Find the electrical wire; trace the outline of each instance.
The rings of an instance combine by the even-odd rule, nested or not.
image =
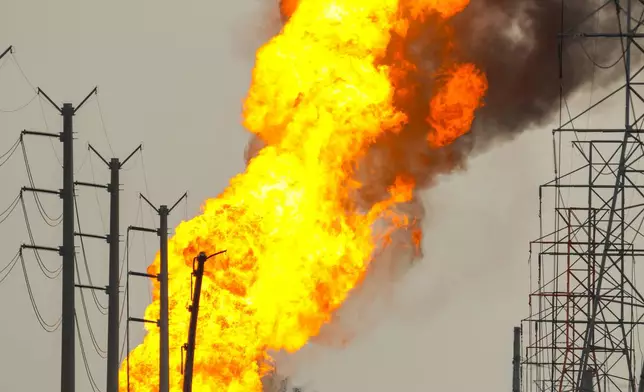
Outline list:
[[[24,80],[30,86],[34,93],[26,102],[21,104],[14,108],[8,109],[4,109],[0,108],[0,113],[12,113],[17,112],[29,106],[36,98],[39,94],[38,90],[34,86],[26,75],[20,64],[17,59],[13,50],[8,58],[11,59],[16,66]],[[6,59],[2,64],[0,68],[3,68],[8,62]]]
[[[0,63],[0,71],[5,67],[8,62],[9,57],[6,57],[2,59]]]
[[[121,261],[121,265],[119,275],[119,287],[124,279],[124,272],[128,270],[128,274],[125,276],[126,282],[124,293],[125,300],[122,302],[119,314],[119,330],[122,325],[124,313],[127,305],[129,302],[129,268],[130,246],[130,236],[133,236],[137,234],[136,232],[132,233],[128,228],[126,235],[126,244],[124,254]],[[129,338],[128,333],[129,329],[126,325],[122,346],[120,350],[120,360],[123,360],[123,356],[125,352],[127,340]],[[141,212],[141,208],[139,208],[134,221],[138,224]],[[129,323],[129,321],[125,319],[125,323]]]
[[[143,210],[142,200],[143,199],[139,198],[139,210],[140,208],[139,214],[141,218],[141,225],[145,227],[146,225],[145,218],[142,210]],[[147,237],[141,236],[143,247],[144,256],[144,260],[149,260],[148,255],[147,242],[146,238]],[[151,281],[148,280],[148,285],[150,289],[151,290],[147,290],[148,295],[148,299],[151,303],[152,299],[152,288]]]
[[[112,156],[116,156],[112,147],[112,145],[109,137],[104,119],[103,111],[102,110],[98,93],[94,95],[96,95],[96,101],[100,119],[101,123],[101,127],[109,148],[111,153],[112,153]]]
[[[62,215],[62,211],[59,216],[53,219],[46,211],[44,207],[41,202],[37,192],[32,192],[36,205],[41,216],[47,225],[54,227],[58,226],[62,221]],[[36,188],[28,158],[26,150],[26,146],[23,139],[21,137],[21,143],[25,165],[26,170],[31,187]]]
[[[78,321],[78,317],[76,315],[76,310],[74,310],[74,316],[77,334],[78,339],[82,357],[87,376],[91,387],[94,392],[99,392],[101,391],[92,374],[89,364],[84,344]]]
[[[103,231],[106,232],[107,230],[105,221],[102,213],[103,209],[98,195],[98,189],[94,187],[94,193],[96,202],[98,206],[99,217],[102,225]],[[89,160],[92,178],[93,183],[97,183],[95,173],[95,171],[92,158],[92,154],[90,152],[89,156]]]
[[[588,59],[593,65],[595,68],[599,68],[605,70],[607,70],[613,68],[617,65],[624,59],[625,55],[625,51],[622,51],[621,55],[613,62],[606,65],[599,64],[594,58],[587,50],[582,41],[578,41],[581,48],[583,52]]]
[[[59,276],[62,270],[62,262],[58,269],[50,270],[45,264],[40,256],[38,249],[33,249],[34,254],[38,265],[43,273],[46,277],[53,280]],[[35,242],[30,222],[28,216],[27,210],[24,201],[24,199],[21,195],[20,200],[22,206],[23,214],[27,231],[29,236],[31,245],[35,247]]]
[[[87,149],[81,161],[81,163],[74,173],[76,175],[80,173],[88,160],[90,155],[90,153],[89,149]]]
[[[20,256],[20,252],[19,250],[16,254],[8,264],[0,270],[0,283],[1,285],[4,281],[10,274],[14,268],[16,266]]]
[[[123,257],[122,257],[119,275],[119,284],[123,279],[123,275],[124,271],[128,269],[129,262],[130,242],[130,231],[128,228],[126,236],[126,246]],[[137,209],[137,214],[134,220],[135,224],[139,224],[139,219],[141,212],[141,208]],[[136,230],[132,235],[133,236],[137,234]]]
[[[30,105],[38,96],[39,95],[36,91],[36,93],[24,103],[14,108],[8,109],[6,109],[0,108],[0,113],[14,113],[24,109]]]
[[[150,192],[148,184],[147,173],[145,166],[145,162],[143,152],[143,148],[141,148],[139,152],[140,153],[142,170],[143,175],[144,179],[144,184],[146,193],[149,198]]]
[[[88,281],[90,285],[94,285],[91,275],[87,258],[84,242],[83,236],[80,236],[79,238],[81,246],[81,252],[83,256],[83,260],[85,267]],[[92,292],[92,296],[96,305],[98,309],[101,314],[106,315],[107,313],[107,306],[102,305],[98,299],[93,289]],[[83,233],[82,229],[79,214],[77,199],[74,193],[74,206],[75,210],[76,222],[79,232]]]
[[[106,358],[107,351],[102,348],[99,344],[95,334],[94,333],[89,317],[89,313],[87,307],[84,294],[84,290],[81,289],[80,292],[81,302],[83,310],[85,322],[89,332],[90,337],[96,353],[102,358]],[[78,268],[75,268],[76,276],[79,282],[81,282],[80,272]],[[77,259],[75,255],[76,264],[77,266]],[[91,290],[93,293],[94,291],[92,288]]]
[[[129,251],[130,243],[129,239],[130,235],[130,230],[128,230],[126,236],[126,244],[123,263],[121,269],[119,280],[119,287],[122,280],[123,280],[123,272],[129,264]],[[123,296],[127,299],[122,301],[121,308],[119,314],[119,330],[122,325],[124,312],[126,305],[129,301],[129,284],[126,285]],[[126,328],[124,332],[124,336],[121,347],[119,357],[122,362],[126,346],[126,339],[128,339],[127,333],[128,329]],[[125,277],[129,282],[129,274]],[[126,320],[125,322],[127,323],[130,321]]]
[[[0,167],[4,165],[14,154],[17,150],[21,140],[20,136],[14,143],[6,152],[1,155],[0,156]]]
[[[19,62],[14,50],[10,54],[10,55],[14,62],[24,79],[31,88],[32,90],[37,91],[39,91],[27,76]]]
[[[4,211],[0,212],[0,224],[1,224],[12,215],[13,212],[19,203],[21,195],[19,193],[10,204]]]
[[[148,196],[151,194],[148,184],[147,171],[145,165],[145,161],[143,153],[143,147],[139,150],[141,161],[141,165],[143,177],[144,181],[145,191]],[[146,260],[149,260],[147,254],[146,246],[146,242],[144,238],[144,256]],[[148,208],[148,211],[150,215],[151,221],[154,222],[154,216],[152,212],[152,209]],[[145,220],[142,214],[141,219],[144,226],[145,224]],[[139,197],[139,201],[140,207],[142,202],[141,197]]]
[[[33,294],[26,267],[23,255],[21,250],[19,253],[19,260],[20,258],[24,278],[26,286],[29,296],[33,311],[41,327],[47,332],[51,333],[56,331],[60,326],[62,322],[62,313],[57,321],[53,324],[47,323],[42,315],[39,310]]]
[[[51,132],[49,126],[46,116],[44,108],[43,101],[42,97],[39,94],[39,102],[40,112],[47,132]],[[49,138],[50,145],[58,163],[61,168],[63,168],[63,164],[53,144],[53,142],[51,138]]]

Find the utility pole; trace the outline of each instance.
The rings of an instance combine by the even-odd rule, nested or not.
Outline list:
[[[226,252],[226,249],[207,256],[204,252],[200,252],[198,256],[193,261],[193,275],[195,278],[195,283],[192,303],[189,309],[191,313],[188,336],[188,342],[186,346],[186,361],[184,373],[183,388],[183,392],[192,392],[192,383],[194,362],[194,358],[196,343],[197,326],[199,306],[202,282],[206,260]],[[196,269],[194,265],[195,260],[197,264]]]
[[[127,275],[151,278],[155,278],[159,281],[160,289],[160,311],[159,320],[150,320],[128,317],[128,321],[142,322],[147,323],[155,323],[159,326],[160,332],[160,339],[159,346],[160,350],[159,365],[159,392],[169,392],[169,332],[168,328],[169,322],[168,293],[168,253],[167,249],[168,239],[168,224],[167,220],[169,215],[182,200],[188,196],[186,191],[169,209],[166,205],[162,205],[158,208],[143,195],[139,196],[159,215],[160,219],[159,229],[155,230],[142,227],[130,226],[128,230],[148,232],[155,232],[159,236],[160,246],[160,270],[158,275],[129,271]],[[128,364],[128,378],[129,376],[129,362]]]
[[[109,245],[109,280],[107,291],[109,300],[108,305],[108,333],[107,356],[107,387],[106,392],[118,392],[119,378],[119,352],[120,348],[119,341],[119,285],[120,229],[119,225],[120,211],[120,187],[119,178],[121,169],[134,155],[142,149],[141,144],[121,162],[118,158],[112,158],[109,162],[93,147],[89,144],[88,148],[110,169],[111,177],[109,185],[104,185],[81,182],[75,182],[76,185],[106,189],[110,194],[110,234],[104,237]],[[101,236],[90,236],[97,238]]]
[[[159,275],[160,291],[160,318],[159,322],[160,334],[160,345],[159,392],[169,392],[169,334],[168,325],[169,321],[168,292],[168,254],[167,250],[168,232],[168,225],[167,221],[169,213],[167,205],[161,205],[158,211],[160,222],[159,236],[160,240],[160,271]]]
[[[109,189],[110,195],[110,223],[109,246],[109,273],[108,294],[109,298],[108,305],[108,333],[107,356],[107,387],[106,392],[118,392],[119,341],[119,250],[120,246],[119,219],[119,198],[120,188],[119,177],[121,166],[119,158],[112,158],[109,165],[111,174]]]
[[[73,117],[88,100],[91,96],[97,92],[97,88],[93,89],[78,106],[74,107],[71,103],[64,103],[61,109],[45,92],[38,88],[37,93],[43,96],[63,116],[63,131],[59,134],[27,131],[23,131],[22,135],[32,135],[58,138],[63,144],[63,188],[58,192],[32,188],[23,188],[23,190],[46,193],[58,193],[63,200],[63,242],[58,251],[62,258],[62,298],[61,367],[61,392],[75,392],[75,288],[80,285],[75,284],[75,227],[74,182],[73,151]],[[23,245],[22,247],[37,250],[55,250],[56,248],[32,245]]]
[[[65,103],[62,108],[63,124],[63,132],[62,136],[63,150],[63,243],[62,250],[63,254],[62,271],[62,340],[61,363],[61,392],[75,392],[75,327],[74,323],[75,297],[75,280],[74,275],[75,271],[74,210],[74,178],[73,155],[73,123],[74,109],[71,103]]]
[[[513,371],[512,392],[520,392],[521,379],[520,375],[521,367],[520,360],[521,338],[521,327],[515,327],[513,331]]]

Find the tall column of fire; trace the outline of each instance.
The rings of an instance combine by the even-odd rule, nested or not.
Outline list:
[[[320,331],[363,277],[370,264],[374,250],[387,244],[393,231],[412,227],[414,218],[395,209],[414,198],[414,173],[401,171],[382,184],[386,192],[366,203],[361,196],[365,176],[374,171],[360,167],[376,140],[401,135],[419,114],[406,107],[402,92],[413,95],[409,82],[416,64],[402,52],[392,53],[396,42],[405,42],[411,24],[433,17],[437,24],[466,8],[468,0],[301,0],[293,3],[292,13],[282,31],[258,51],[250,90],[244,105],[244,126],[264,142],[265,147],[249,162],[245,172],[232,179],[227,189],[219,196],[205,201],[201,215],[179,225],[168,245],[169,293],[170,391],[181,391],[181,345],[186,342],[192,261],[199,252],[211,254],[226,248],[227,253],[207,264],[203,277],[202,300],[198,323],[201,332],[194,360],[193,390],[261,392],[261,379],[271,368],[268,350],[296,351]],[[436,59],[439,66],[433,92],[421,111],[425,143],[435,150],[446,146],[468,131],[488,85],[485,76],[472,64],[459,61],[455,55]],[[129,353],[131,391],[158,391],[159,330],[150,326],[142,344]],[[155,283],[153,303],[146,310],[146,319],[159,319],[159,285]],[[158,256],[147,272],[157,275],[160,261]],[[121,391],[127,390],[126,377],[121,377]],[[381,223],[385,230],[374,230],[375,222]]]

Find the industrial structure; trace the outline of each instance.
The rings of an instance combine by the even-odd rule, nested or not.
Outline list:
[[[513,391],[539,392],[544,391],[644,391],[643,352],[639,337],[644,321],[642,288],[636,283],[641,277],[644,246],[641,231],[644,221],[644,145],[641,140],[644,103],[642,54],[644,50],[644,9],[641,1],[598,1],[592,13],[571,18],[563,17],[567,2],[562,1],[561,30],[559,37],[559,69],[560,85],[565,86],[567,75],[574,75],[575,69],[568,69],[566,47],[579,44],[598,73],[590,89],[600,91],[601,72],[623,72],[623,78],[602,97],[593,97],[590,105],[578,110],[562,95],[560,99],[559,126],[553,132],[554,178],[539,188],[540,237],[531,243],[529,315],[515,331]],[[615,45],[617,55],[611,64],[597,64],[593,49],[598,45]]]

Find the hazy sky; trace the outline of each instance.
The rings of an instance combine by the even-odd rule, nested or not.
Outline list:
[[[102,127],[99,102],[110,143],[116,155],[122,158],[143,141],[144,161],[138,155],[122,174],[122,225],[154,225],[149,208],[140,209],[137,193],[142,191],[156,204],[171,204],[187,189],[190,199],[171,216],[171,225],[197,213],[202,199],[218,195],[232,176],[243,169],[243,153],[248,136],[240,125],[240,106],[248,87],[255,48],[275,30],[277,16],[272,2],[256,0],[227,1],[225,8],[215,1],[58,1],[0,0],[0,51],[12,44],[26,75],[57,102],[78,102],[96,85],[100,86],[98,100],[92,98],[76,117],[76,165],[78,181],[108,182],[108,173],[99,160],[86,158],[88,141],[108,158],[112,155]],[[537,236],[537,187],[551,177],[552,153],[550,126],[527,133],[470,161],[468,171],[449,176],[427,194],[426,259],[412,271],[387,300],[374,306],[382,311],[379,324],[365,331],[344,350],[310,347],[286,362],[285,369],[307,388],[321,392],[371,391],[495,391],[510,390],[512,329],[527,312],[528,242]],[[0,339],[0,391],[43,391],[59,389],[59,331],[51,334],[42,331],[31,309],[20,264],[0,286],[0,309],[4,309]],[[22,129],[60,132],[60,117],[44,102],[37,99],[16,113],[0,113],[0,150],[7,150]],[[59,189],[62,174],[56,158],[62,156],[59,142],[30,137],[26,142],[37,187]],[[60,279],[48,280],[39,272],[32,252],[24,253],[36,301],[46,321],[53,322],[60,316]],[[34,92],[11,60],[0,69],[0,110],[12,109],[30,100]],[[84,233],[105,234],[108,198],[91,190],[79,189],[80,220]],[[0,269],[28,239],[19,208],[0,228]],[[1,169],[0,211],[28,181],[19,152]],[[95,240],[85,240],[95,285],[107,285],[107,246]],[[37,244],[58,247],[61,239],[60,228],[48,228],[39,215],[29,194],[27,204]],[[156,237],[150,235],[145,243],[139,236],[132,239],[131,269],[144,270],[157,248]],[[82,317],[78,313],[91,369],[101,390],[105,390],[105,362],[94,351]],[[133,316],[140,316],[150,297],[147,282],[132,283]],[[100,347],[105,348],[105,317],[99,314],[88,292],[86,299]],[[77,356],[77,390],[90,391],[80,351]],[[62,207],[56,197],[41,196],[49,212],[57,217]],[[44,261],[54,269],[61,262],[56,254],[43,254]],[[133,343],[142,337],[141,327],[133,326]],[[99,300],[106,304],[106,295],[98,293]]]

